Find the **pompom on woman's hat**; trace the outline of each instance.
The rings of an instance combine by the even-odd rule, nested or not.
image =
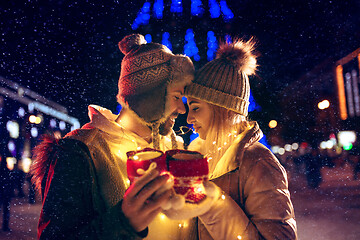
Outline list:
[[[118,86],[119,90],[117,96],[117,100],[122,106],[130,109],[146,124],[151,125],[155,122],[161,122],[166,120],[165,111],[167,88],[170,83],[188,84],[193,80],[194,68],[192,61],[188,57],[181,55],[175,55],[164,45],[156,43],[147,43],[143,35],[137,34],[132,34],[123,38],[118,44],[121,52],[125,55],[122,61],[121,70]]]
[[[250,94],[250,86],[248,76],[255,74],[257,66],[256,57],[254,50],[255,41],[252,39],[245,41],[241,39],[237,39],[230,43],[221,43],[216,54],[216,59],[213,60],[204,65],[195,75],[193,83],[186,87],[185,94],[188,97],[192,97],[236,112],[244,116],[248,116],[248,110]]]

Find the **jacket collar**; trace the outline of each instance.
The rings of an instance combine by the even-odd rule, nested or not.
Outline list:
[[[114,114],[109,110],[105,108],[95,105],[89,105],[88,108],[88,115],[90,119],[90,122],[86,124],[81,128],[86,129],[96,128],[99,129],[104,132],[107,133],[115,138],[123,138],[126,136],[131,139],[136,139],[136,141],[142,141],[146,142],[145,140],[134,133],[125,129],[124,127],[115,121],[117,117],[118,116]],[[126,133],[125,135],[123,134]]]
[[[88,113],[90,120],[90,122],[84,125],[81,129],[89,129],[96,128],[112,136],[112,138],[117,139],[123,141],[126,139],[130,141],[135,142],[140,146],[144,146],[149,147],[151,146],[147,141],[133,132],[126,129],[120,124],[115,121],[117,119],[118,115],[113,114],[110,110],[96,105],[88,105]],[[160,149],[164,150],[165,149],[171,149],[172,145],[171,138],[168,136],[164,136],[160,135]],[[175,139],[180,143],[182,139],[178,137]]]
[[[243,152],[250,146],[256,142],[260,140],[263,134],[259,127],[258,123],[254,121],[255,122],[250,122],[250,128],[237,136],[236,138],[226,151],[221,158],[217,163],[212,173],[210,173],[210,179],[214,179],[219,177],[229,172],[234,170],[238,167],[242,157]]]

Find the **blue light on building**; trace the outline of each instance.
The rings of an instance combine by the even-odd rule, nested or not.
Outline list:
[[[163,0],[155,0],[154,4],[153,9],[154,14],[157,19],[162,19],[163,15],[164,5]]]
[[[166,46],[171,50],[172,50],[172,45],[169,39],[170,38],[170,34],[168,32],[164,32],[162,35],[162,44]]]
[[[150,17],[150,12],[151,4],[149,2],[145,2],[143,6],[139,12],[137,16],[132,25],[132,29],[135,30],[141,26],[139,25],[147,25],[149,23]]]
[[[221,10],[223,14],[224,20],[226,22],[230,22],[234,17],[234,15],[230,9],[227,5],[227,4],[225,0],[221,0],[220,3]]]
[[[216,18],[220,17],[221,11],[220,7],[216,0],[209,0],[209,9],[211,18]]]
[[[183,10],[182,5],[182,1],[180,0],[173,0],[171,1],[170,12],[177,13],[182,13]]]
[[[191,142],[197,138],[198,136],[199,138],[199,134],[195,132],[196,131],[192,128],[194,127],[191,127],[192,131],[192,134],[190,136],[190,142]]]
[[[197,47],[195,42],[193,30],[191,29],[187,29],[185,37],[184,54],[189,57],[193,57],[195,61],[199,61],[200,59],[199,51]]]
[[[232,43],[232,39],[230,35],[226,34],[225,37],[226,44],[227,43]]]
[[[251,91],[250,89],[250,96],[249,100],[250,104],[249,103],[248,111],[251,112],[255,110],[257,111],[261,111],[261,106],[256,103]]]
[[[208,45],[207,56],[207,60],[210,61],[214,59],[215,57],[215,53],[217,49],[218,46],[217,41],[215,35],[213,31],[208,31],[207,36]]]
[[[201,17],[203,15],[204,11],[203,7],[202,9],[202,4],[201,0],[192,0],[191,3],[191,15],[193,16],[197,16]]]
[[[150,34],[146,34],[145,37],[145,39],[147,42],[148,43],[152,42],[152,36]]]

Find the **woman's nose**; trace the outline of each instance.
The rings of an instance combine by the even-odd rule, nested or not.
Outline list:
[[[189,111],[187,118],[187,123],[189,124],[193,124],[194,120],[194,119],[191,113]]]

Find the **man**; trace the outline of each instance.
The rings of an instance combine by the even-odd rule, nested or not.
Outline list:
[[[91,121],[81,128],[70,133],[63,139],[52,139],[48,137],[35,149],[36,160],[32,170],[34,180],[41,191],[43,204],[38,227],[38,239],[134,239],[146,237],[165,239],[169,237],[159,235],[158,229],[163,229],[166,234],[178,234],[179,223],[169,220],[164,224],[159,216],[162,204],[169,200],[170,190],[154,197],[157,190],[166,183],[168,176],[160,176],[156,170],[151,171],[129,186],[126,171],[126,152],[148,147],[164,150],[178,147],[172,127],[178,114],[186,113],[181,99],[184,93],[184,87],[192,81],[194,68],[191,60],[187,57],[172,54],[165,46],[154,43],[147,43],[142,35],[134,34],[126,37],[119,43],[119,48],[125,55],[122,62],[117,100],[124,108],[117,117],[108,110],[97,106],[89,106],[89,116]]]

